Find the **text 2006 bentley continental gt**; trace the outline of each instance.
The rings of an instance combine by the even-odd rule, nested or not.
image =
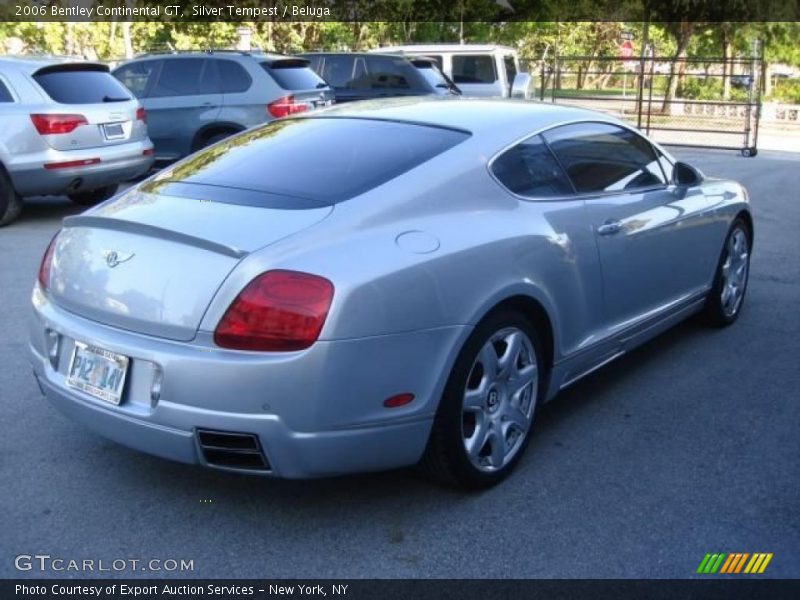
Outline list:
[[[67,415],[117,442],[159,456],[209,467],[292,478],[306,478],[419,464],[443,480],[469,489],[492,485],[509,474],[526,448],[537,408],[571,383],[692,314],[702,311],[712,324],[727,325],[738,319],[746,289],[754,229],[747,194],[739,183],[705,178],[623,123],[595,112],[535,103],[406,99],[291,116],[213,145],[82,215],[68,217],[44,254],[33,295],[31,346],[35,375],[45,395]]]

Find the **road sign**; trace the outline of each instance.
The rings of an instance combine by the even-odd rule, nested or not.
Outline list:
[[[620,44],[619,49],[619,56],[624,59],[630,59],[633,55],[633,43],[629,40],[625,40]]]
[[[620,40],[625,41],[630,41],[634,39],[634,35],[633,32],[629,31],[622,31],[620,34]]]

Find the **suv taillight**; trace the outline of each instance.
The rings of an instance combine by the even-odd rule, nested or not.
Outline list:
[[[308,109],[308,105],[305,103],[296,103],[294,96],[290,95],[281,97],[267,105],[267,110],[269,114],[276,118],[280,118],[289,115],[303,112]]]
[[[38,273],[38,280],[41,287],[45,290],[49,289],[51,267],[56,240],[59,234],[57,233],[52,239],[46,249],[41,262]]]
[[[136,117],[135,115],[136,120],[146,121],[146,112],[144,108],[142,107],[138,107],[136,111]]]
[[[65,134],[74,131],[78,126],[88,124],[88,122],[83,115],[75,114],[31,114],[30,117],[37,131],[41,135]]]
[[[274,270],[259,275],[246,286],[229,307],[214,332],[214,341],[220,347],[242,350],[267,351],[295,351],[307,348],[317,341],[330,307],[334,292],[334,286],[329,280],[312,274],[282,270]]]

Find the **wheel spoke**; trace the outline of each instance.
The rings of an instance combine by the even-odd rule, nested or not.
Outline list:
[[[498,359],[497,354],[491,342],[487,342],[483,347],[478,357],[479,361],[483,367],[484,371],[484,376],[489,378],[489,380],[493,380],[497,377],[498,369]]]
[[[508,382],[508,393],[511,398],[515,399],[520,393],[523,390],[536,380],[537,374],[537,365],[528,365],[517,371],[516,376]]]
[[[505,352],[498,362],[499,373],[507,377],[515,366],[518,358],[522,343],[521,336],[523,335],[519,332],[514,332],[505,339],[506,347]]]
[[[463,406],[464,410],[470,412],[483,412],[485,409],[485,385],[482,383],[476,390],[467,390],[464,395]]]
[[[506,441],[500,428],[496,427],[491,430],[491,435],[489,439],[489,442],[491,446],[490,460],[493,467],[498,468],[502,466],[505,460],[506,454]]]
[[[507,435],[508,428],[515,428],[521,436],[527,432],[529,425],[529,420],[526,414],[525,415],[519,406],[510,405],[503,416],[506,418],[504,429],[504,435]]]
[[[472,459],[477,459],[482,449],[485,445],[490,434],[491,430],[487,423],[487,419],[480,415],[476,417],[476,424],[475,429],[472,435],[464,440],[466,450]]]

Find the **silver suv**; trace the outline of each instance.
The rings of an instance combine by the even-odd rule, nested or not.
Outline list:
[[[254,52],[216,50],[212,51],[141,56],[116,68],[112,73],[140,99],[148,113],[148,131],[155,145],[156,161],[171,162],[244,129],[285,116],[330,105],[335,97],[332,89],[309,66],[309,61],[304,58]]]
[[[109,198],[115,193],[120,182],[139,176],[149,170],[153,161],[153,146],[147,135],[144,111],[137,100],[109,74],[108,67],[99,63],[15,58],[0,58],[0,226],[8,224],[19,215],[22,205],[21,196],[67,194],[76,204],[91,205]]]

